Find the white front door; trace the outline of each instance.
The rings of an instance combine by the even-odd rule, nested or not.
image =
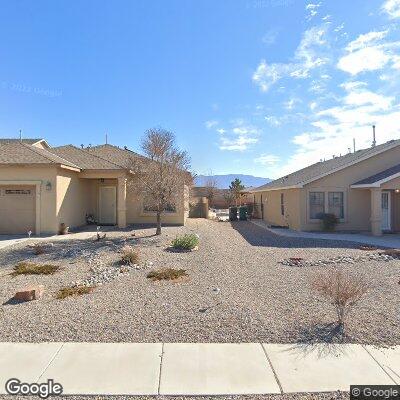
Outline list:
[[[107,224],[112,225],[116,224],[116,186],[99,186],[99,224]]]
[[[382,194],[382,222],[381,226],[382,230],[390,230],[391,228],[391,211],[390,192],[388,191],[383,191]]]

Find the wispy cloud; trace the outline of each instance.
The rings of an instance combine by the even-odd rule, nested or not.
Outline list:
[[[338,60],[337,67],[340,69],[353,75],[356,75],[363,72],[380,70],[388,64],[393,64],[395,68],[398,61],[398,57],[394,51],[400,47],[400,42],[396,42],[384,41],[388,33],[388,29],[383,31],[372,31],[365,34],[362,34],[348,44],[345,49],[345,55]]]
[[[235,151],[244,151],[248,149],[251,145],[255,144],[259,141],[260,131],[257,127],[248,123],[242,119],[238,119],[231,122],[231,128],[223,132],[219,132],[220,134],[220,141],[219,146],[220,150]]]
[[[205,125],[207,129],[211,129],[217,126],[218,125],[218,121],[214,120],[209,120],[205,122]]]
[[[268,64],[266,60],[261,60],[253,75],[253,81],[260,87],[262,91],[268,91],[272,85],[284,77],[301,78],[306,78],[310,76],[310,71],[327,63],[329,57],[325,54],[321,54],[322,45],[326,45],[325,36],[329,25],[325,24],[313,27],[304,32],[302,39],[299,44],[291,61],[287,63],[274,63]]]
[[[262,42],[266,45],[268,46],[273,45],[276,41],[278,34],[278,30],[276,29],[269,29],[262,38]]]
[[[317,3],[308,3],[305,8],[308,13],[307,17],[305,18],[308,20],[310,20],[318,14],[318,10],[321,5],[321,2]]]
[[[280,161],[280,158],[278,156],[271,154],[261,154],[260,156],[254,159],[254,160],[256,163],[268,166],[272,166],[276,164]]]
[[[384,2],[382,6],[382,10],[392,19],[400,18],[400,0],[388,0]]]

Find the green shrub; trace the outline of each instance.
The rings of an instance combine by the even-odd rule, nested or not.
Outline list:
[[[175,249],[180,250],[191,250],[198,246],[199,242],[199,239],[197,235],[193,234],[185,234],[185,235],[178,237],[175,238],[172,243],[172,247]]]
[[[328,213],[322,213],[318,215],[318,220],[319,218],[322,222],[323,229],[326,231],[333,231],[338,223],[340,221],[339,220],[334,214]]]
[[[122,248],[122,252],[121,261],[122,263],[127,265],[132,264],[138,264],[139,260],[139,254],[138,250],[135,250],[132,246],[126,245]]]
[[[10,274],[13,276],[22,275],[47,275],[54,274],[59,268],[59,266],[52,265],[48,264],[38,264],[27,262],[20,262],[14,267],[14,271]]]

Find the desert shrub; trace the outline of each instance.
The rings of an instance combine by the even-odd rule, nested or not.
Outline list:
[[[27,262],[20,262],[14,267],[14,271],[10,274],[13,276],[22,275],[47,275],[54,274],[60,267],[55,265],[45,264],[39,264]]]
[[[174,249],[181,250],[191,250],[198,246],[199,242],[199,239],[197,235],[193,234],[184,234],[186,235],[176,237],[172,242],[172,246]]]
[[[184,269],[162,268],[157,270],[152,271],[147,274],[147,278],[149,278],[153,280],[153,281],[166,280],[175,280],[188,275]]]
[[[61,289],[57,292],[56,297],[58,299],[64,299],[67,297],[72,296],[76,296],[91,293],[94,289],[94,287],[78,286],[76,287],[66,287]]]
[[[332,271],[321,273],[315,276],[312,282],[312,289],[319,295],[330,303],[335,309],[337,316],[337,322],[341,332],[344,333],[345,329],[345,322],[351,309],[356,305],[369,289],[368,284],[360,274],[351,274],[338,270],[332,270]]]
[[[131,246],[127,245],[125,245],[122,249],[121,263],[129,265],[130,264],[137,264],[139,261],[139,252]]]
[[[329,213],[321,213],[316,217],[321,220],[323,228],[326,231],[333,231],[338,223],[339,223],[339,219],[333,214]]]
[[[38,243],[35,243],[32,248],[35,255],[40,255],[46,253],[45,248],[42,244]]]

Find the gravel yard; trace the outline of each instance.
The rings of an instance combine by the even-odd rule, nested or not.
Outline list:
[[[335,312],[310,292],[310,281],[316,272],[334,268],[334,265],[310,263],[303,267],[296,267],[280,264],[282,260],[291,257],[301,257],[308,261],[316,261],[329,258],[365,256],[366,252],[357,249],[359,245],[346,242],[279,237],[249,222],[217,222],[198,219],[189,219],[186,227],[164,227],[162,237],[152,236],[154,228],[135,227],[132,231],[107,233],[107,238],[97,243],[94,239],[57,241],[46,254],[34,255],[25,242],[0,251],[0,341],[55,341],[206,342],[291,342],[321,340],[327,333],[327,325],[335,320]],[[346,271],[362,271],[373,287],[354,310],[348,324],[348,334],[353,342],[386,345],[400,344],[400,298],[399,294],[400,260],[364,260],[360,262],[335,264]],[[89,294],[57,300],[54,295],[59,289],[89,278],[91,267],[112,269],[119,268],[120,250],[126,243],[140,249],[142,267],[122,273],[109,272],[104,275],[108,281]],[[53,275],[9,276],[16,262],[27,260],[52,263],[63,267]],[[188,253],[174,253],[165,250],[176,235],[191,232],[200,235],[200,250]],[[154,282],[145,277],[149,271],[161,267],[183,268],[189,274],[189,278],[176,282]],[[17,290],[29,284],[44,284],[45,296],[40,300],[17,304],[8,301]]]

